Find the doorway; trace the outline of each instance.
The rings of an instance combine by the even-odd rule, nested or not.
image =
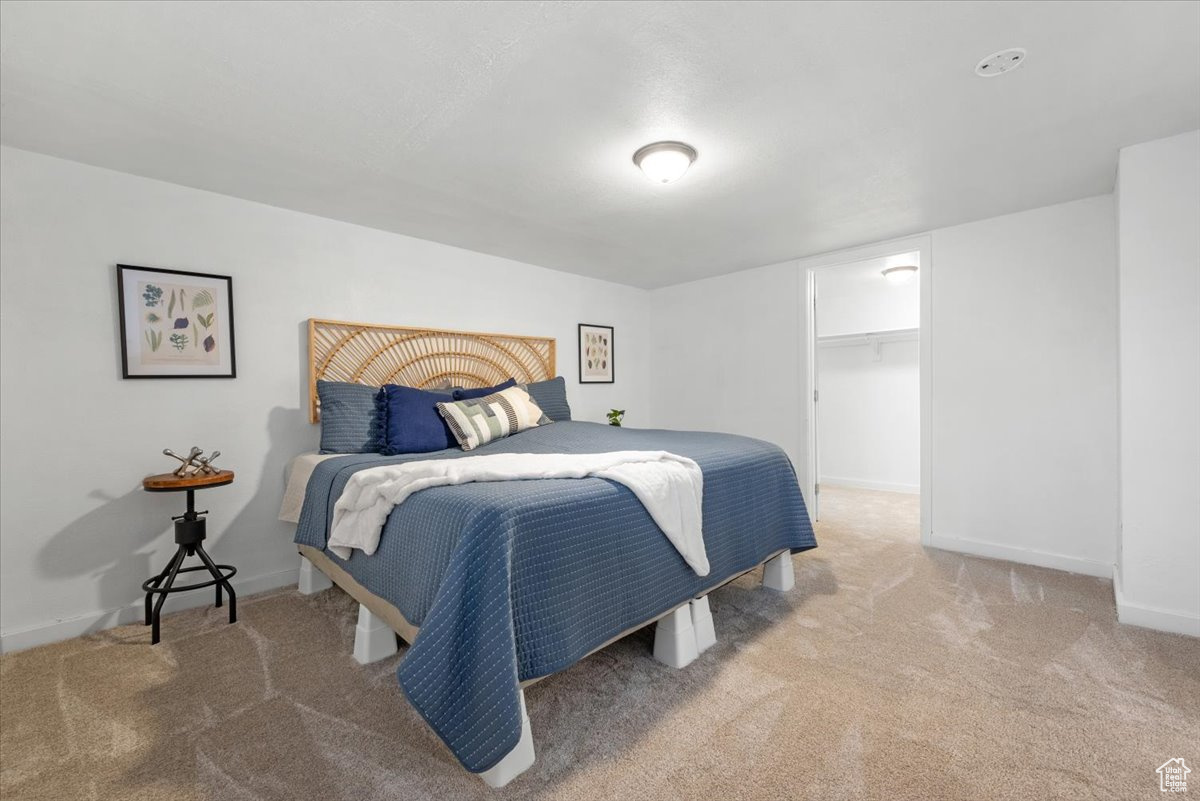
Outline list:
[[[931,376],[931,262],[928,236],[801,262],[806,278],[808,471],[806,493],[814,520],[835,524],[843,513],[860,519],[864,511],[888,518],[896,529],[928,545],[931,539],[932,473],[929,432],[932,417]]]

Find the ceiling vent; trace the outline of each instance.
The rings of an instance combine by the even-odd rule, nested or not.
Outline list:
[[[991,54],[980,61],[975,68],[975,73],[982,77],[995,77],[1019,68],[1025,62],[1028,52],[1022,48],[1010,48]]]

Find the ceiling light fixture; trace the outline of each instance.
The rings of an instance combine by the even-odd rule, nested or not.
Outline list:
[[[676,141],[663,141],[649,144],[637,150],[633,156],[633,161],[652,182],[664,184],[674,182],[683,176],[697,157],[696,149],[685,143]]]
[[[975,66],[975,73],[981,77],[995,77],[1016,69],[1024,63],[1028,52],[1022,48],[1010,48],[988,55]]]
[[[883,270],[881,274],[887,279],[889,283],[898,284],[907,283],[918,272],[918,266],[909,264],[911,265],[904,265],[894,266]]]

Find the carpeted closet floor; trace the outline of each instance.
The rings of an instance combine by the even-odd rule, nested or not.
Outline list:
[[[796,557],[797,587],[787,595],[762,591],[754,573],[712,594],[719,644],[681,672],[653,661],[647,628],[526,691],[539,761],[509,787],[495,792],[462,771],[399,693],[393,671],[400,656],[363,668],[350,658],[355,606],[337,589],[309,598],[285,590],[239,600],[240,623],[226,626],[220,610],[189,610],[164,620],[164,643],[151,648],[147,628],[127,627],[0,658],[0,795],[5,799],[281,799],[710,799],[1160,799],[1155,768],[1172,756],[1187,759],[1200,794],[1200,640],[1117,625],[1109,581],[924,549],[918,544],[916,498],[898,494],[829,490],[817,550]]]

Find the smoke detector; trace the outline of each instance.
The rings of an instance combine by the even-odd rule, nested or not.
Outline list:
[[[975,73],[982,77],[995,77],[1019,68],[1025,61],[1028,52],[1023,48],[1009,48],[989,55],[979,61],[975,68]]]

